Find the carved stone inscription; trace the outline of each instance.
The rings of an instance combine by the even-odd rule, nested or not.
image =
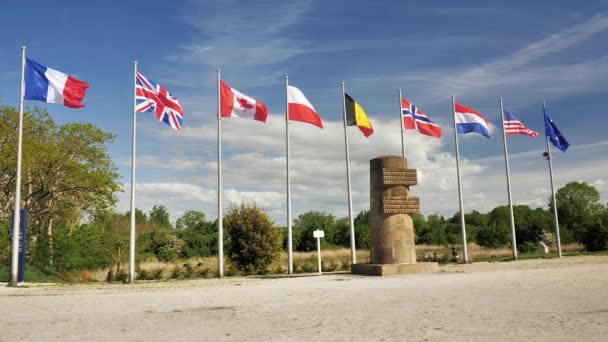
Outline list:
[[[415,197],[397,198],[390,197],[383,199],[383,214],[411,214],[420,212],[420,205],[419,198]]]
[[[417,169],[391,169],[383,168],[382,173],[382,183],[385,185],[397,185],[410,186],[417,185]]]

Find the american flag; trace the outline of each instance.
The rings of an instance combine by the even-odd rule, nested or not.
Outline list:
[[[521,123],[521,122],[517,116],[511,113],[506,110],[503,110],[503,118],[505,133],[508,135],[522,134],[534,137],[538,136],[539,133],[530,129]]]
[[[146,79],[143,75],[138,72],[136,80],[136,112],[154,112],[157,120],[162,122],[177,130],[181,128],[183,117],[183,109],[176,98],[170,95],[165,88],[153,82]]]

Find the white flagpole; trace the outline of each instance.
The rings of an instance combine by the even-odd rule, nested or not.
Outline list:
[[[223,278],[223,225],[222,180],[222,163],[221,140],[221,95],[220,90],[221,71],[219,68],[217,71],[218,109],[217,118],[217,125],[218,133],[217,131],[218,143],[218,188],[217,192],[218,198],[218,277]]]
[[[350,230],[351,256],[351,263],[356,265],[356,254],[355,237],[354,222],[352,206],[351,182],[350,175],[350,168],[349,147],[347,131],[347,127],[345,89],[345,83],[342,81],[343,112],[345,145],[346,161],[347,185],[349,218]]]
[[[18,286],[18,261],[19,251],[20,219],[21,193],[21,175],[22,153],[23,128],[24,86],[24,76],[26,56],[26,49],[25,45],[22,49],[22,61],[21,68],[20,91],[19,119],[18,136],[18,140],[16,186],[14,206],[13,228],[12,241],[11,265],[10,284],[12,286]]]
[[[459,205],[460,209],[461,227],[462,238],[463,250],[463,262],[466,263],[468,262],[467,244],[465,222],[462,192],[461,186],[461,182],[459,156],[459,151],[457,127],[456,119],[455,114],[455,98],[452,94],[452,103],[454,123],[455,148],[456,150],[456,162],[458,183]]]
[[[286,94],[286,118],[285,116],[286,124],[286,175],[287,197],[287,218],[288,240],[288,273],[293,275],[293,257],[292,234],[292,224],[291,201],[290,178],[289,153],[289,110],[288,89],[289,85],[288,76],[285,76]]]
[[[138,62],[134,60],[134,64],[133,103],[133,116],[132,139],[132,158],[131,181],[131,185],[130,226],[130,246],[129,269],[129,283],[135,283],[135,231],[136,227],[135,204],[135,194],[136,172],[136,122],[137,112],[136,107],[137,67]]]
[[[557,210],[557,206],[555,194],[554,180],[552,162],[552,158],[550,146],[549,141],[549,137],[546,135],[547,153],[549,163],[550,179],[552,193],[553,207],[555,227],[556,232],[557,254],[560,259],[562,257],[561,244],[558,217]],[[545,113],[546,107],[545,101],[543,98],[543,113]]]
[[[508,152],[506,135],[504,119],[504,113],[503,100],[504,99],[500,98],[500,111],[502,126],[503,135],[504,151],[505,163],[507,182],[507,186],[509,206],[509,210],[510,216],[509,215],[512,240],[512,256],[515,261],[518,257],[517,253],[516,237],[512,199],[511,185],[510,178],[510,173],[508,157]]]
[[[404,134],[404,127],[403,114],[402,101],[401,103],[402,97],[402,90],[400,87],[398,91],[399,93],[399,119],[401,130],[401,141],[402,153],[402,157],[405,158],[405,153]]]

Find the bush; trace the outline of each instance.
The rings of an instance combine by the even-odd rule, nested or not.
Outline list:
[[[197,271],[197,276],[205,278],[209,278],[211,274],[211,270],[207,267],[199,267]]]
[[[536,251],[537,247],[535,243],[530,241],[526,241],[518,245],[517,246],[518,251],[521,253],[532,253]]]
[[[327,247],[329,243],[333,241],[334,231],[335,233],[336,221],[334,215],[326,213],[314,211],[310,211],[300,215],[297,219],[294,220],[293,229],[301,231],[299,238],[298,244],[294,244],[295,249],[299,251],[311,251],[316,250],[317,246],[316,238],[312,237],[315,230],[323,230],[325,233],[325,238],[321,239],[321,245]]]
[[[355,238],[355,245],[357,249],[370,249],[370,236],[371,232],[370,223],[370,215],[369,211],[362,211],[356,216],[354,220]],[[350,241],[348,245],[350,247]]]
[[[239,207],[233,206],[224,218],[224,225],[229,236],[226,252],[231,262],[240,270],[248,273],[257,272],[263,272],[278,257],[281,250],[281,235],[277,228],[274,227],[268,216],[259,209],[253,204],[242,204]]]
[[[146,269],[137,268],[136,273],[136,279],[139,280],[148,280],[149,277],[148,272]]]
[[[477,241],[480,245],[491,248],[496,248],[508,244],[510,236],[509,230],[506,226],[495,224],[497,223],[492,222],[483,227],[480,228],[477,233]]]
[[[159,280],[163,279],[164,269],[160,267],[159,267],[150,271],[150,278],[153,280]]]
[[[195,274],[194,269],[189,263],[187,263],[183,265],[184,269],[184,273],[183,274],[185,278],[192,278],[194,275]]]
[[[598,221],[589,225],[581,234],[583,243],[586,247],[588,251],[597,251],[604,250],[608,249],[608,219],[605,219],[604,222]]]
[[[176,265],[171,269],[170,276],[171,279],[176,279],[180,278],[183,274],[182,268],[179,267],[181,266]]]

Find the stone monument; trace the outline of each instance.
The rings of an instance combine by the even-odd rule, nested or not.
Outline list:
[[[353,274],[374,275],[381,276],[390,275],[435,272],[439,270],[438,264],[433,262],[425,262],[417,263],[413,222],[410,214],[419,213],[419,198],[409,196],[409,187],[417,184],[417,173],[415,169],[407,169],[407,159],[397,156],[384,156],[370,160],[370,227],[371,231],[370,264],[353,264],[351,270]]]

